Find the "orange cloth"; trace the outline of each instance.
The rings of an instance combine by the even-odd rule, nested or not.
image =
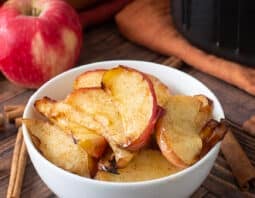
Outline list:
[[[129,4],[120,12],[116,15],[115,19],[121,33],[132,41],[165,55],[172,55],[176,56],[195,68],[209,74],[221,79],[242,89],[255,96],[255,69],[242,66],[240,64],[219,58],[213,55],[205,53],[205,52],[193,46],[175,30],[170,13],[170,5],[169,0],[136,0]]]

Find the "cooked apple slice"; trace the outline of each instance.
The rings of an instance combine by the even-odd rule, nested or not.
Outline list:
[[[198,129],[200,129],[201,130],[207,122],[209,120],[212,118],[213,104],[213,103],[210,99],[203,95],[196,95],[193,97],[197,99],[201,102],[200,111],[200,112],[197,117],[196,122]]]
[[[148,77],[144,74],[133,69],[120,66],[109,70],[104,73],[102,81],[102,85],[105,90],[111,95],[116,106],[120,114],[124,128],[124,132],[127,142],[119,142],[120,145],[131,150],[137,150],[141,148],[146,144],[150,137],[153,131],[154,125],[156,121],[157,117],[157,103],[155,94],[153,86],[151,82]]]
[[[89,163],[89,157],[87,153],[76,144],[73,142],[72,138],[65,133],[57,127],[44,121],[38,120],[28,119],[24,119],[23,122],[26,126],[29,132],[33,138],[31,139],[37,139],[35,145],[38,146],[39,151],[50,161],[56,165],[66,170],[79,175],[88,177],[90,176]]]
[[[101,128],[96,131],[106,138],[108,142],[115,154],[115,157],[118,167],[123,167],[132,159],[133,155],[132,153],[128,151],[121,148],[120,147],[121,144],[126,144],[127,139],[124,132],[122,121],[120,115],[115,106],[113,102],[111,97],[105,91],[100,88],[82,88],[72,92],[66,99],[65,102],[70,105],[91,116],[93,120],[100,124]]]
[[[167,102],[170,96],[172,95],[168,87],[157,78],[151,75],[148,75],[148,76],[152,83],[155,91],[157,102],[159,106],[163,107]]]
[[[199,135],[199,133],[204,124],[211,118],[211,112],[204,105],[204,104],[199,97],[183,96],[172,96],[168,101],[165,106],[165,113],[159,120],[156,127],[156,136],[157,142],[163,154],[170,162],[179,167],[184,167],[188,166],[192,164],[197,160],[200,153],[203,145],[202,140]],[[208,105],[212,105],[209,102]]]
[[[110,143],[110,145],[111,149],[108,149],[108,150],[100,160],[98,164],[100,170],[104,169],[105,170],[113,170],[117,168],[123,168],[127,166],[128,164],[133,158],[135,154],[134,152],[131,152],[122,148],[118,147],[116,144]]]
[[[133,159],[134,155],[134,153],[125,149],[121,148],[117,145],[113,143],[110,143],[110,146],[114,153],[116,164],[118,168],[122,168],[126,166],[127,166],[128,163]]]
[[[42,114],[59,127],[65,132],[72,136],[77,143],[92,157],[99,158],[103,153],[107,145],[107,143],[104,137],[98,134],[94,131],[87,128],[85,126],[71,120],[70,117],[72,116],[77,117],[83,114],[76,111],[66,104],[56,101],[46,97],[45,98],[35,101],[35,108]],[[95,127],[99,127],[97,123],[95,123]]]
[[[100,131],[102,127],[101,126],[97,121],[93,119],[93,117],[85,112],[79,110],[68,104],[63,101],[57,101],[47,97],[43,97],[45,98],[36,101],[34,105],[37,110],[43,115],[50,119],[55,119],[59,117],[64,117],[69,121],[73,121],[71,122],[77,123],[86,128],[93,131]]]
[[[60,128],[65,129],[66,132],[67,130],[67,133],[71,133],[72,136],[79,146],[80,146],[91,156],[96,158],[100,158],[105,150],[107,146],[107,142],[104,137],[91,130],[90,130],[85,127],[71,121],[67,121],[65,117],[59,117],[55,120],[54,124],[55,122]]]
[[[93,70],[87,71],[78,76],[75,80],[73,86],[74,90],[75,89],[90,87],[101,87],[102,77],[104,73],[107,70],[103,69],[96,69],[98,70]]]
[[[131,182],[149,180],[155,179],[170,175],[177,172],[181,170],[181,168],[178,168],[173,165],[165,159],[162,155],[160,151],[156,150],[151,150],[147,149],[149,150],[141,150],[134,158],[126,167],[122,169],[118,169],[116,174],[110,172],[102,171],[98,171],[95,177],[95,179],[100,180],[118,182]]]
[[[90,87],[101,87],[102,78],[106,70],[107,69],[97,69],[99,70],[95,70],[87,71],[83,73],[75,79],[73,87],[76,89]],[[171,94],[171,93],[168,87],[159,80],[159,79],[152,75],[148,74],[146,74],[151,81],[153,85],[155,92],[158,105],[162,106],[167,102],[168,98]]]
[[[118,167],[123,167],[132,159],[133,155],[132,153],[121,148],[117,145],[111,137],[111,133],[119,135],[118,132],[121,131],[122,126],[119,120],[118,124],[118,114],[115,110],[110,101],[107,102],[104,100],[107,95],[104,91],[98,88],[92,89],[80,89],[75,91],[67,97],[66,102],[61,101],[59,102],[46,97],[35,102],[35,106],[37,110],[49,119],[54,123],[66,131],[73,133],[74,137],[81,141],[78,141],[79,145],[87,151],[91,155],[95,157],[100,157],[106,145],[102,138],[105,137],[110,145],[115,154],[115,156]],[[115,112],[110,118],[109,120],[109,116],[111,116],[111,112]],[[94,108],[90,105],[94,102]],[[90,108],[86,108],[88,104]],[[90,134],[94,134],[92,138]],[[93,130],[97,133],[92,133]],[[83,112],[83,108],[85,109]]]
[[[112,100],[111,96],[104,91],[103,89],[99,88],[80,88],[82,89],[75,90],[70,94],[68,96],[65,100],[66,103],[79,110],[85,113],[93,118],[93,120],[100,124],[101,130],[97,131],[109,141],[107,142],[114,142],[117,144],[125,144],[127,140],[126,139],[121,118],[121,117],[115,105]]]
[[[100,158],[104,152],[107,145],[107,143],[105,139],[101,136],[98,135],[94,133],[84,133],[80,134],[74,133],[74,136],[78,144],[82,148],[91,156],[96,158]]]

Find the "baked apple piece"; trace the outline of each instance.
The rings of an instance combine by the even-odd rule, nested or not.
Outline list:
[[[80,88],[82,89],[75,90],[67,96],[64,102],[71,106],[80,111],[85,113],[91,117],[95,122],[99,123],[101,128],[98,132],[104,137],[106,138],[108,142],[114,142],[117,144],[125,143],[126,140],[123,126],[121,116],[117,110],[113,101],[110,95],[100,88]]]
[[[52,122],[58,126],[66,132],[66,133],[71,134],[75,141],[90,155],[96,158],[101,157],[107,145],[105,138],[100,134],[104,134],[108,131],[114,131],[113,128],[108,129],[108,127],[102,125],[104,121],[109,118],[102,116],[103,117],[98,116],[94,120],[94,114],[88,114],[88,112],[80,111],[72,106],[78,107],[82,100],[83,94],[87,95],[86,90],[76,90],[77,93],[70,94],[68,100],[73,106],[70,105],[61,101],[56,101],[49,98],[45,97],[35,102],[35,108]],[[114,153],[117,167],[124,167],[133,157],[133,153],[121,148],[113,141],[109,138],[108,142]],[[99,109],[95,107],[95,112],[100,113]],[[97,93],[93,91],[94,95],[96,98]],[[81,105],[80,108],[85,107]],[[86,103],[82,104],[86,106]],[[95,120],[99,117],[99,120]],[[103,99],[103,97],[100,98]],[[118,128],[118,126],[115,127]]]
[[[142,150],[138,152],[138,153],[133,159],[126,167],[121,169],[113,170],[98,171],[95,177],[95,179],[99,180],[117,182],[131,182],[149,180],[155,179],[170,175],[177,172],[181,170],[181,168],[179,168],[173,165],[165,159],[162,155],[160,151],[156,150],[152,150],[148,149],[149,150]]]
[[[131,153],[131,152],[124,149],[121,149],[119,148],[115,145],[111,145],[111,148],[108,148],[107,150],[98,162],[98,170],[102,170],[114,173],[117,173],[117,169],[126,167],[130,162],[132,160],[136,153]]]
[[[73,84],[73,88],[76,89],[90,87],[101,87],[102,77],[106,69],[98,69],[96,70],[90,70],[83,73],[76,78]]]
[[[73,87],[76,89],[90,87],[101,87],[101,84],[104,73],[105,73],[106,69],[99,69],[97,70],[93,70],[87,71],[83,73],[75,79]],[[153,85],[155,92],[158,105],[163,106],[166,102],[171,94],[171,93],[168,87],[157,78],[155,76],[148,74],[146,74],[151,81]]]
[[[168,87],[157,78],[152,75],[147,74],[149,75],[148,76],[152,83],[155,91],[157,102],[159,106],[163,107],[166,103],[171,95],[172,95]]]
[[[62,102],[58,102],[47,97],[43,98],[35,102],[35,107],[40,113],[46,117],[53,123],[63,130],[66,133],[72,136],[73,140],[91,156],[97,158],[101,157],[107,145],[107,143],[104,137],[98,134],[94,131],[77,122],[83,118],[86,118],[82,112],[75,111],[72,107]],[[99,124],[94,122],[94,126],[92,122],[89,125],[93,125],[95,129],[100,128]],[[75,118],[79,118],[76,121]],[[87,122],[90,122],[90,118]],[[75,119],[70,119],[72,117]]]
[[[56,126],[44,121],[40,120],[28,119],[24,119],[23,122],[26,126],[31,136],[34,143],[38,149],[45,157],[47,159],[59,167],[76,174],[83,176],[90,177],[90,160],[93,160],[89,156],[86,151],[85,151],[76,144],[74,142],[71,136],[64,133],[61,129]]]
[[[122,168],[126,166],[133,158],[135,154],[135,153],[128,150],[124,149],[113,143],[110,143],[110,146],[113,151],[116,163],[116,165],[118,168]]]
[[[115,155],[115,157],[118,167],[123,167],[132,159],[133,155],[131,152],[121,148],[121,144],[124,144],[127,140],[123,126],[122,119],[110,95],[100,88],[94,88],[83,88],[73,91],[65,100],[66,103],[90,116],[96,122],[100,124],[100,129],[97,129],[97,132],[106,138],[106,139],[113,151]]]
[[[164,106],[165,110],[165,114],[159,119],[156,128],[156,136],[157,142],[162,153],[169,161],[176,166],[184,168],[192,164],[197,161],[202,149],[203,145],[202,140],[199,135],[200,131],[206,122],[210,119],[212,115],[211,108],[204,106],[207,105],[212,105],[211,101],[206,103],[203,101],[210,100],[203,96],[195,97],[187,96],[171,96],[168,101]]]
[[[154,126],[157,118],[157,103],[155,94],[153,86],[147,75],[144,74],[134,69],[133,69],[121,66],[108,70],[104,74],[102,80],[102,86],[105,91],[110,94],[112,99],[116,105],[117,110],[120,114],[124,130],[125,141],[116,142],[121,146],[128,149],[133,151],[138,150],[144,146],[148,141],[153,131]]]

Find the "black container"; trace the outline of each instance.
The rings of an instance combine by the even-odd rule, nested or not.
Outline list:
[[[255,0],[171,0],[171,10],[175,25],[180,32],[194,45],[208,52],[227,59],[251,66],[255,66]]]

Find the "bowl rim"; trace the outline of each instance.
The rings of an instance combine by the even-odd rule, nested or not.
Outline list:
[[[221,148],[220,147],[221,141],[216,144],[205,156],[198,161],[192,165],[176,173],[163,177],[150,180],[129,182],[121,182],[103,181],[85,177],[69,172],[57,166],[53,163],[48,160],[40,153],[32,142],[28,131],[25,125],[22,123],[23,134],[26,146],[30,148],[27,149],[32,152],[51,168],[58,172],[67,176],[79,182],[91,182],[92,184],[108,186],[110,187],[113,186],[129,187],[136,186],[152,185],[153,184],[162,183],[179,178],[195,169],[206,161],[208,157]],[[27,103],[23,114],[23,118],[30,118],[26,115],[29,114],[30,108],[33,106],[34,100],[41,91],[46,87],[58,80],[69,73],[78,71],[87,68],[88,66],[90,70],[92,66],[96,70],[98,66],[103,64],[124,65],[128,66],[128,63],[138,63],[153,65],[159,67],[163,67],[178,73],[183,76],[192,80],[204,87],[207,88],[211,95],[214,96],[219,106],[219,113],[222,118],[225,117],[223,109],[221,104],[219,100],[213,92],[203,83],[194,77],[188,74],[173,67],[169,67],[162,64],[147,61],[135,60],[124,60],[111,60],[94,62],[78,66],[74,68],[68,70],[59,74],[43,84],[41,87],[37,89],[29,99]],[[135,68],[139,71],[139,68]],[[32,161],[33,167],[34,165]]]

